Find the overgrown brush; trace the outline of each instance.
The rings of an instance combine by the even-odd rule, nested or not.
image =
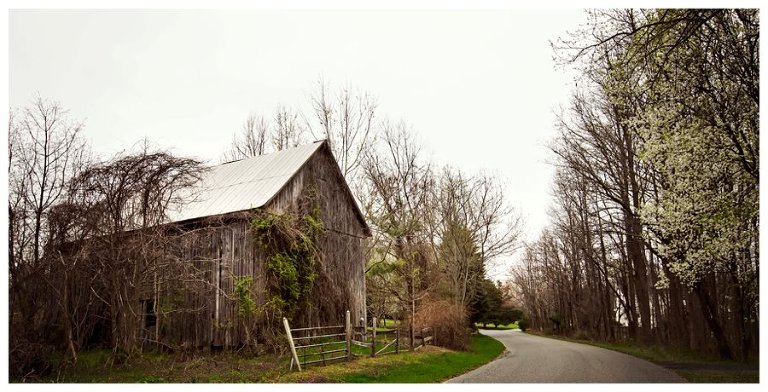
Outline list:
[[[435,345],[456,350],[469,350],[470,336],[468,317],[466,310],[462,306],[453,304],[444,300],[435,300],[433,301],[425,301],[423,305],[418,308],[415,316],[414,325],[417,331],[427,327],[432,328],[433,334],[433,342]]]
[[[46,344],[16,339],[18,340],[10,342],[9,363],[9,376],[12,381],[23,381],[33,380],[40,377],[45,376],[55,371],[58,365],[54,359],[55,347]]]

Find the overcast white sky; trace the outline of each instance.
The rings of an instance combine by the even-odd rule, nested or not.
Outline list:
[[[554,136],[554,112],[568,101],[573,75],[555,67],[549,42],[576,28],[585,18],[580,10],[223,10],[172,11],[110,10],[105,11],[53,10],[9,11],[9,101],[11,108],[26,105],[35,93],[59,101],[73,117],[86,120],[85,134],[95,151],[107,155],[128,148],[144,136],[175,153],[194,156],[216,163],[249,112],[269,115],[277,105],[304,107],[319,75],[335,85],[346,84],[373,93],[378,99],[380,116],[410,123],[437,164],[449,164],[469,172],[484,170],[497,175],[505,184],[510,203],[520,210],[526,222],[526,238],[532,239],[547,222],[552,167],[545,163],[550,156],[545,144]],[[500,278],[506,266],[494,272]]]

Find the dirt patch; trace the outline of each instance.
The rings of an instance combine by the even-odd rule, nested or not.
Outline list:
[[[434,353],[453,352],[455,351],[445,348],[437,346],[428,345],[417,349],[418,352]]]

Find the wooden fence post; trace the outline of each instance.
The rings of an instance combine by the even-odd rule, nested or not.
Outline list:
[[[347,356],[347,360],[350,361],[352,360],[352,352],[351,347],[352,335],[352,331],[350,315],[350,311],[348,310],[346,311],[345,320],[346,343]]]
[[[376,352],[376,348],[377,322],[377,318],[373,316],[373,323],[372,336],[371,349],[372,347],[371,356],[375,358]]]
[[[291,351],[293,359],[296,364],[299,371],[301,371],[301,365],[299,361],[295,347],[290,328],[288,321],[284,316],[283,318],[283,323],[286,333]]]
[[[367,338],[367,326],[364,318],[361,318],[360,320],[360,324],[362,328],[361,336],[361,340],[362,342],[366,342]]]
[[[400,337],[399,328],[395,330],[396,340],[395,346],[396,350],[396,354],[399,354],[400,352]]]

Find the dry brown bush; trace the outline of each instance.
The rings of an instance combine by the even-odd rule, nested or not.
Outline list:
[[[46,344],[31,342],[24,339],[15,339],[11,344],[9,356],[9,375],[11,380],[15,382],[21,382],[33,380],[39,377],[48,375],[55,370],[56,366],[51,360],[55,348]]]
[[[420,331],[423,328],[432,328],[433,334],[433,343],[438,346],[458,350],[467,350],[469,347],[469,337],[468,320],[466,311],[462,306],[453,304],[444,300],[435,300],[433,301],[428,301],[417,310],[415,317],[415,323],[416,331]]]

